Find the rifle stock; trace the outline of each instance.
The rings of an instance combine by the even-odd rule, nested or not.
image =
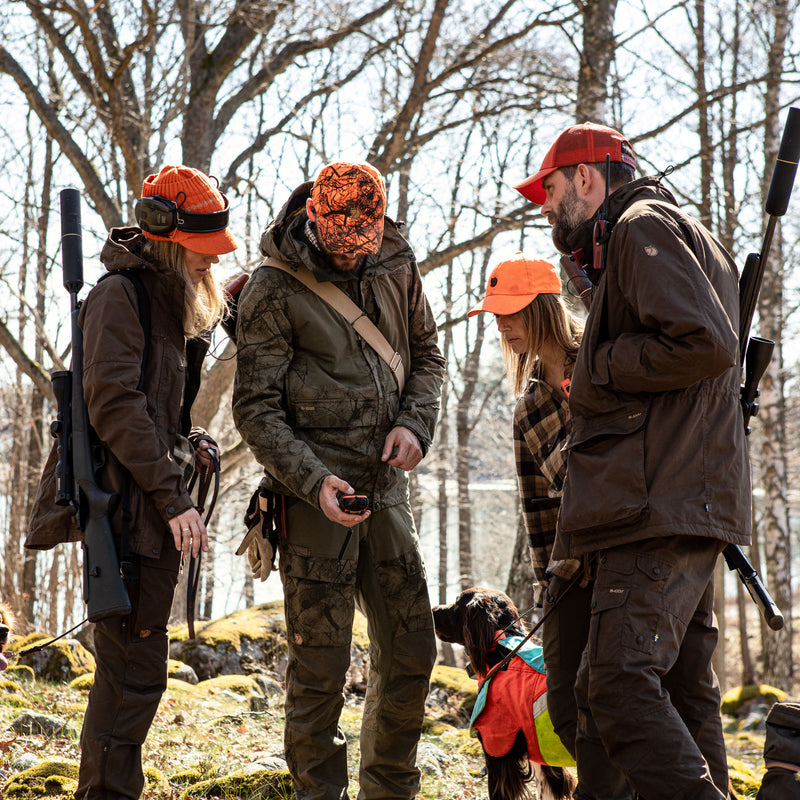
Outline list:
[[[121,575],[118,556],[110,521],[119,501],[119,496],[102,489],[95,479],[90,427],[83,389],[83,335],[78,323],[79,307],[77,296],[83,285],[80,209],[80,195],[77,189],[67,188],[60,192],[61,212],[63,283],[70,295],[71,303],[72,367],[69,413],[60,421],[63,425],[68,417],[69,430],[63,438],[61,446],[71,457],[74,481],[78,488],[75,502],[80,527],[84,532],[84,599],[87,604],[88,618],[93,622],[107,617],[129,613],[132,607]]]

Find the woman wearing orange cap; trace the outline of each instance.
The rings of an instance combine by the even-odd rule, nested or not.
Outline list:
[[[212,181],[198,170],[183,166],[167,166],[146,179],[135,211],[139,227],[112,228],[99,257],[108,271],[86,297],[79,318],[84,340],[84,389],[89,419],[108,455],[98,478],[106,490],[119,493],[123,501],[111,521],[121,562],[127,562],[125,583],[133,610],[129,615],[107,617],[96,622],[94,634],[97,665],[81,735],[81,764],[76,798],[139,798],[144,785],[140,750],[167,684],[168,620],[182,556],[208,550],[207,530],[186,488],[184,463],[191,475],[195,455],[209,463],[213,441],[200,429],[191,429],[190,409],[199,388],[201,363],[208,348],[209,332],[223,314],[224,302],[211,270],[221,254],[232,252],[237,243],[228,229],[228,203]]]
[[[500,262],[491,271],[484,299],[468,315],[489,311],[495,315],[508,375],[514,395],[518,397],[513,419],[514,443],[518,481],[535,581],[537,599],[549,613],[542,627],[543,653],[547,670],[547,707],[556,733],[574,759],[577,710],[573,689],[579,663],[588,633],[589,591],[582,563],[577,560],[551,561],[561,491],[567,466],[564,446],[570,422],[568,402],[569,384],[584,325],[567,307],[561,296],[561,282],[554,265],[518,253]],[[607,760],[599,753],[594,769],[606,770]],[[561,587],[570,586],[553,606]],[[611,770],[611,781],[617,777],[616,770]]]

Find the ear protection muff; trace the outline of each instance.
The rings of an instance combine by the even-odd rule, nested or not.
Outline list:
[[[142,230],[157,236],[166,236],[176,229],[193,233],[213,233],[225,229],[229,222],[229,201],[223,194],[224,210],[206,213],[196,213],[183,210],[176,202],[157,195],[141,197],[136,201],[134,212],[139,226]],[[180,192],[178,197],[184,193]]]

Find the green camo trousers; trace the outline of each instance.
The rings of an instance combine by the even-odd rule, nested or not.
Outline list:
[[[341,562],[338,557],[348,531],[302,501],[288,502],[288,537],[280,542],[280,570],[284,588],[289,658],[286,679],[286,756],[298,800],[345,800],[348,782],[345,739],[339,724],[346,674],[349,667],[353,618],[355,605],[366,615],[370,642],[370,668],[361,731],[360,800],[408,800],[419,791],[419,772],[414,764],[436,647],[425,573],[411,511],[406,503],[376,512],[355,528]]]

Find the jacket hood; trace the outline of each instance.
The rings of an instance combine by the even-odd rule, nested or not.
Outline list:
[[[100,260],[108,271],[131,269],[156,269],[160,271],[156,262],[150,257],[143,257],[142,250],[147,240],[138,227],[132,226],[128,227],[112,228],[109,232],[108,237],[100,253]]]
[[[309,181],[302,184],[294,190],[273,221],[268,224],[262,234],[259,251],[266,257],[277,258],[291,264],[303,263],[311,269],[317,279],[323,281],[336,281],[349,280],[352,276],[331,269],[324,254],[311,244],[304,231],[307,220],[306,201],[310,196],[313,182]],[[384,233],[380,251],[376,254],[366,255],[363,271],[377,274],[397,270],[415,258],[410,245],[400,232],[398,224],[388,217],[384,217]]]
[[[662,185],[659,178],[645,177],[623,185],[610,194],[608,200],[608,219],[612,228],[625,210],[632,204],[640,200],[656,200],[678,206],[675,196]],[[591,261],[593,249],[593,235],[595,224],[601,212],[599,207],[591,218],[579,224],[568,237],[568,243],[572,252],[582,249],[589,266],[584,265],[587,275],[594,285],[598,282],[601,272],[593,268]]]

